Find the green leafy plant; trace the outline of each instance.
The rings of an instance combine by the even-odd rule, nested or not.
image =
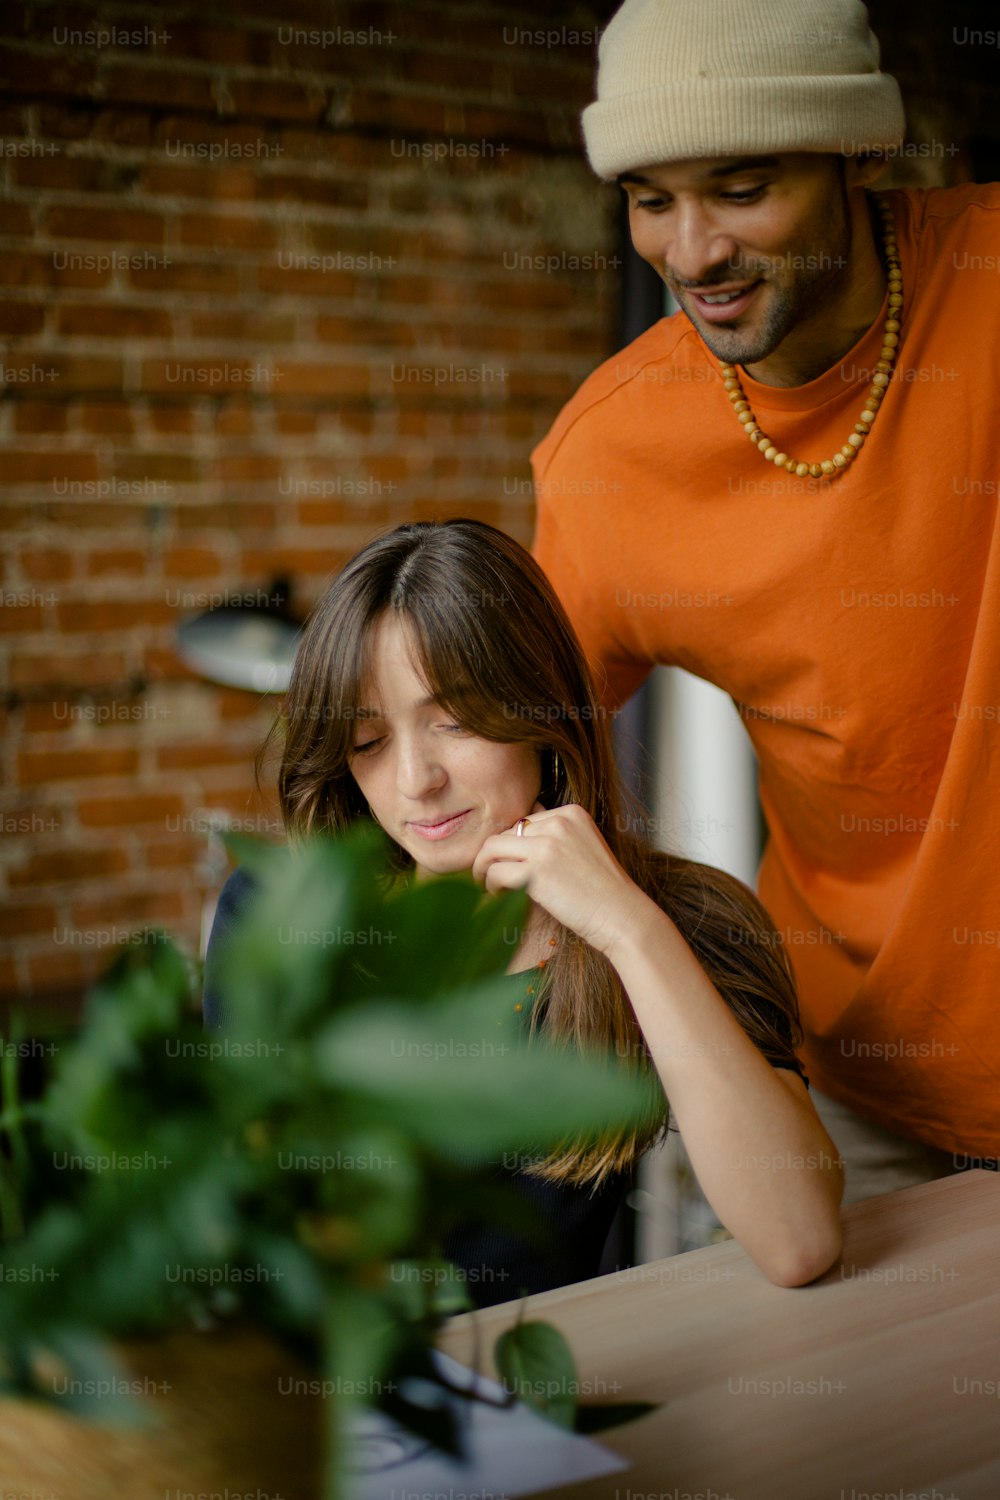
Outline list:
[[[22,1098],[14,1046],[4,1047],[0,1125],[0,1213],[5,1271],[0,1291],[0,1390],[52,1399],[91,1415],[96,1404],[85,1395],[55,1395],[54,1369],[71,1375],[64,1388],[84,1392],[125,1372],[111,1340],[191,1325],[205,1329],[236,1316],[261,1324],[320,1371],[339,1399],[327,1403],[327,1496],[338,1495],[344,1424],[353,1404],[412,1375],[446,1386],[428,1353],[443,1317],[470,1304],[461,1278],[440,1254],[448,1229],[477,1212],[538,1233],[525,1205],[486,1169],[505,1150],[538,1152],[572,1136],[626,1124],[663,1105],[656,1090],[609,1061],[526,1040],[514,1013],[507,935],[522,923],[527,902],[519,893],[487,897],[465,876],[389,888],[381,844],[368,833],[309,841],[293,851],[239,838],[232,847],[256,880],[255,896],[218,963],[228,1020],[223,1031],[202,1029],[194,969],[165,935],[147,932],[128,945],[90,995],[82,1029],[58,1046],[39,1098]],[[496,1359],[507,1387],[565,1426],[577,1422],[572,1354],[554,1328],[523,1322],[499,1342]],[[429,1407],[397,1395],[388,1404],[398,1419],[448,1451],[462,1451],[454,1400]]]

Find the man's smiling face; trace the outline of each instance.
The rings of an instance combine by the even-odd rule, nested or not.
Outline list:
[[[807,342],[811,325],[819,329],[837,316],[838,299],[848,280],[852,225],[842,157],[817,153],[702,159],[634,168],[618,177],[628,196],[630,230],[637,253],[654,267],[715,357],[745,367],[767,360],[790,336]]]

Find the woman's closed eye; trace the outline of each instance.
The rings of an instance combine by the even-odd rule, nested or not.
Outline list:
[[[384,742],[385,735],[372,738],[363,742],[356,743],[352,748],[352,753],[357,754],[364,754],[372,751]]]

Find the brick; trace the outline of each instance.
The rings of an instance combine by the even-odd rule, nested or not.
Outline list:
[[[181,245],[209,246],[217,250],[274,250],[279,242],[279,230],[276,224],[255,216],[212,215],[199,213],[181,215],[176,222]]]
[[[168,578],[217,577],[222,570],[222,561],[218,552],[213,549],[188,546],[171,548],[164,555],[162,562],[164,576]]]
[[[162,770],[194,770],[222,765],[250,766],[257,746],[252,747],[239,745],[201,744],[197,745],[174,745],[161,747],[156,752],[157,767]]]
[[[141,385],[144,392],[179,395],[184,398],[214,396],[227,393],[270,396],[281,390],[283,382],[275,373],[284,367],[273,361],[265,361],[245,355],[239,356],[186,359],[149,359],[142,363]]]
[[[22,1001],[28,997],[26,970],[14,955],[0,952],[0,1003],[4,1004],[0,1012],[0,1023],[6,1024],[9,1010],[20,1006]]]
[[[13,408],[14,430],[19,433],[61,433],[67,430],[69,413],[65,403],[29,400],[17,402]]]
[[[27,957],[27,965],[31,990],[41,999],[49,989],[63,990],[70,988],[82,992],[110,962],[109,950],[98,951],[77,946],[63,945]]]
[[[323,120],[327,105],[326,91],[318,87],[266,78],[244,79],[235,78],[230,81],[229,90],[233,103],[233,112],[243,118],[262,118],[278,121],[313,121],[317,126]]]
[[[198,339],[209,339],[236,342],[250,340],[258,342],[285,343],[295,339],[298,331],[298,319],[292,314],[275,314],[247,307],[231,312],[206,311],[192,313],[190,320],[191,337]]]
[[[225,409],[219,412],[216,428],[217,433],[224,437],[254,437],[257,432],[257,414],[252,406],[234,399],[229,401]]]
[[[26,5],[8,0],[0,16],[0,31],[3,35],[15,37],[24,35],[29,29],[29,14]]]
[[[133,244],[162,244],[164,240],[164,221],[161,215],[140,210],[85,207],[51,206],[44,217],[44,229],[50,236],[100,241],[123,241]]]
[[[277,431],[282,434],[307,435],[312,434],[316,431],[317,423],[316,412],[308,410],[298,410],[285,408],[275,413],[275,426]]]
[[[9,871],[9,881],[12,887],[19,888],[93,880],[124,873],[132,867],[127,853],[120,845],[111,847],[78,849],[68,848],[30,854],[20,865],[14,864]]]
[[[218,119],[213,109],[213,118],[196,118],[183,114],[165,114],[156,121],[153,142],[158,151],[164,153],[168,162],[180,165],[195,162],[209,162],[213,165],[233,160],[250,161],[280,159],[285,149],[278,137],[278,133],[255,122],[232,118]],[[315,140],[314,132],[309,138]]]
[[[36,111],[39,133],[42,138],[81,140],[89,136],[94,128],[95,114],[93,101],[77,104],[62,100],[58,102],[44,101],[38,105]]]
[[[338,344],[364,343],[368,345],[391,346],[402,348],[412,347],[418,342],[419,334],[414,324],[382,318],[376,321],[362,315],[321,315],[316,317],[316,334],[321,341]],[[450,330],[435,331],[435,336],[443,339]]]
[[[88,577],[115,575],[123,576],[140,577],[145,575],[149,566],[149,558],[147,553],[138,549],[129,550],[120,548],[91,551],[86,558],[86,572]]]
[[[140,175],[138,187],[143,196],[189,199],[206,198],[225,201],[253,201],[257,195],[257,179],[253,168],[246,166],[227,166],[221,169],[216,161],[212,165],[166,164],[157,162],[145,166]],[[219,151],[224,149],[220,142]]]
[[[92,134],[94,139],[103,142],[110,142],[116,145],[148,148],[152,142],[153,122],[149,116],[131,108],[102,107],[93,115]]]
[[[20,710],[23,730],[26,737],[39,733],[64,733],[74,726],[73,714],[77,706],[78,698],[66,695],[54,696],[49,701],[37,702],[26,702]]]
[[[105,435],[131,435],[135,429],[135,418],[132,407],[128,404],[111,401],[82,404],[76,408],[79,422],[83,432]]]
[[[18,654],[10,663],[10,686],[15,691],[21,690],[36,691],[42,688],[54,690],[64,686],[76,691],[97,688],[125,681],[129,675],[129,664],[121,651],[81,649],[67,642],[57,653],[27,652]]]
[[[308,547],[281,546],[271,549],[244,549],[241,560],[241,572],[243,576],[268,576],[280,572],[291,574],[297,580],[308,575],[323,582],[341,568],[349,559],[350,553],[339,547]]]
[[[0,452],[0,481],[12,483],[61,485],[73,481],[81,482],[96,481],[98,474],[98,460],[93,453],[27,452]]]
[[[195,867],[204,853],[204,839],[192,836],[178,836],[167,842],[159,843],[153,841],[151,837],[144,838],[143,851],[147,868],[154,870],[179,868],[189,870]]]
[[[8,905],[0,910],[0,936],[8,940],[41,934],[51,935],[56,926],[57,914],[55,906],[49,904],[33,905]]]
[[[57,616],[60,630],[70,634],[89,632],[109,634],[137,627],[169,624],[174,614],[162,599],[146,598],[139,600],[107,599],[81,600],[60,603],[57,607]]]
[[[156,433],[173,434],[190,434],[196,430],[196,415],[190,408],[175,406],[152,406],[147,413],[151,429]]]
[[[151,647],[144,653],[145,668],[149,679],[156,682],[202,682],[201,677],[181,661],[174,650]]]
[[[66,54],[58,55],[54,52],[35,54],[5,44],[0,46],[0,91],[7,94],[24,94],[42,98],[64,99],[89,95],[92,89],[94,76],[93,62]]]
[[[173,514],[174,524],[178,529],[203,528],[217,528],[243,535],[255,530],[271,533],[278,521],[278,511],[276,505],[234,497],[225,501],[194,505],[178,505]]]
[[[13,587],[0,590],[0,616],[4,633],[10,635],[39,633],[46,628],[45,604],[37,602],[40,597],[54,600],[54,595],[42,595],[34,586],[23,588]]]
[[[21,336],[39,333],[44,326],[45,308],[39,303],[9,301],[0,305],[0,334]]]
[[[93,192],[112,194],[121,191],[128,185],[129,169],[99,157],[55,155],[43,155],[16,159],[12,164],[14,181],[19,188],[80,193]]]
[[[172,337],[173,319],[169,312],[141,306],[130,307],[87,304],[70,305],[64,304],[58,307],[56,314],[56,332],[62,336],[77,336],[151,339]]]
[[[75,570],[75,557],[73,553],[61,549],[29,546],[24,546],[20,552],[20,564],[24,577],[38,583],[46,583],[64,581],[72,577]]]
[[[369,188],[366,182],[325,176],[301,174],[296,176],[267,172],[256,179],[256,197],[263,202],[279,202],[312,203],[326,207],[363,210],[368,208],[370,199]]]
[[[104,776],[119,776],[135,774],[138,764],[137,748],[125,746],[104,746],[92,748],[80,746],[72,750],[62,751],[22,751],[18,757],[18,771],[21,785],[40,785],[59,780],[81,780]]]
[[[0,250],[0,284],[8,286],[46,286],[51,280],[51,256],[47,259],[39,254]]]
[[[8,239],[24,238],[29,239],[33,237],[35,232],[34,218],[31,206],[27,203],[16,203],[8,199],[4,205],[1,233]]]
[[[141,491],[148,490],[154,498],[165,499],[174,486],[196,483],[202,476],[203,465],[199,455],[181,450],[169,451],[136,449],[119,452],[115,458],[115,471],[118,478],[139,486]]]
[[[372,393],[372,372],[369,364],[360,362],[354,363],[283,364],[282,392],[289,395],[332,396],[344,398],[367,399]]]
[[[147,108],[159,106],[174,109],[185,109],[214,114],[215,108],[210,75],[190,73],[176,67],[167,68],[161,65],[145,67],[124,65],[103,67],[101,77],[101,97],[112,104],[132,103]]]
[[[251,484],[278,480],[284,469],[284,462],[280,457],[256,453],[245,454],[221,454],[215,460],[213,466],[213,476],[222,483],[234,483]]]
[[[58,393],[79,391],[91,396],[104,391],[119,394],[123,388],[124,378],[122,361],[117,358],[89,355],[71,356],[55,355],[50,359],[46,357],[45,364],[55,370],[52,386],[53,391]]]
[[[170,38],[158,50],[171,57],[224,64],[228,67],[243,66],[267,66],[270,60],[270,34],[237,25],[213,26],[198,22],[179,21],[171,17],[169,25]]]
[[[38,516],[60,528],[67,527],[86,534],[85,540],[90,541],[90,533],[113,527],[136,533],[143,526],[145,518],[141,501],[136,501],[134,505],[125,502],[105,503],[93,500],[86,495],[75,496],[65,501],[60,500],[39,502]]]
[[[170,816],[180,816],[184,807],[183,799],[179,795],[157,794],[149,792],[142,792],[131,795],[118,795],[113,798],[81,800],[78,807],[78,815],[82,826],[100,828],[163,822]]]
[[[321,269],[297,269],[292,266],[285,269],[276,263],[259,265],[256,272],[258,289],[264,293],[283,296],[332,297],[343,299],[352,299],[361,294],[362,288],[358,278],[354,274],[344,271],[325,271]]]
[[[219,687],[216,691],[216,707],[221,718],[227,720],[244,720],[250,718],[259,718],[268,712],[262,708],[260,700],[253,695],[234,689]]]
[[[175,891],[148,890],[133,892],[115,892],[104,898],[96,897],[74,904],[71,909],[72,926],[79,932],[95,932],[101,930],[124,939],[128,932],[148,927],[168,927],[183,920],[185,911],[182,893]]]

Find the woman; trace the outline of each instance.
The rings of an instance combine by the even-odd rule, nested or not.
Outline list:
[[[303,636],[279,725],[285,737],[278,786],[285,826],[291,838],[375,818],[389,838],[398,870],[422,877],[469,869],[488,891],[526,888],[531,908],[508,971],[525,974],[525,1024],[580,1045],[606,1047],[656,1070],[703,1191],[720,1219],[773,1283],[801,1285],[826,1271],[840,1253],[841,1165],[812,1105],[792,1046],[800,1037],[794,982],[778,935],[762,906],[741,883],[719,871],[651,849],[630,831],[613,762],[610,733],[576,637],[547,580],[528,553],[508,536],[475,520],[407,524],[373,540],[343,569],[318,605]],[[497,1268],[500,1285],[481,1274],[469,1291],[480,1304],[596,1274],[601,1249],[628,1171],[662,1132],[662,1121],[591,1147],[571,1147],[513,1174],[555,1231],[556,1250],[546,1258],[495,1226],[470,1226],[444,1248],[459,1265]],[[209,955],[247,894],[247,878],[237,871],[223,891]],[[218,1020],[216,999],[206,991],[206,1018]]]

